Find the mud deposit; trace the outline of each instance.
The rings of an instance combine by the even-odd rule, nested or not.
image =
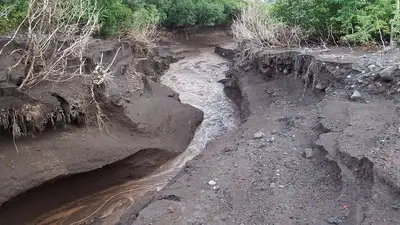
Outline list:
[[[156,225],[173,224],[243,224],[247,225],[270,224],[298,225],[315,224],[371,225],[376,224],[395,225],[400,221],[399,206],[399,154],[398,147],[400,120],[397,91],[400,74],[393,68],[389,76],[386,68],[393,65],[394,56],[373,54],[362,56],[351,53],[346,55],[343,51],[320,51],[316,49],[311,51],[266,49],[249,58],[245,53],[235,55],[234,68],[225,83],[229,85],[237,84],[242,94],[241,114],[245,121],[240,128],[213,142],[182,170],[175,180],[167,185],[150,204],[140,211],[138,216],[124,223],[137,225],[148,224]],[[386,75],[391,77],[393,81],[387,82]]]
[[[225,77],[225,73],[228,69],[228,62],[213,53],[213,49],[206,49],[199,54],[190,56],[172,65],[170,69],[162,78],[162,83],[170,87],[179,94],[182,102],[196,107],[204,112],[204,120],[197,130],[193,140],[186,151],[173,160],[163,165],[151,175],[139,180],[135,180],[115,185],[110,188],[99,190],[95,193],[86,193],[86,196],[65,205],[30,221],[20,220],[9,221],[7,224],[81,224],[116,224],[126,209],[136,204],[143,196],[147,196],[149,192],[161,190],[180,170],[185,163],[197,155],[212,140],[236,128],[239,116],[235,104],[225,95],[222,84],[217,82]],[[41,190],[34,190],[28,193],[26,198],[20,201],[19,210],[24,210],[23,201],[27,201],[26,210],[43,201],[51,201],[50,195],[62,195],[71,188],[78,189],[77,184],[84,185],[96,186],[96,180],[101,180],[102,176],[114,170],[119,170],[135,174],[135,168],[129,168],[129,161],[111,167],[65,179],[49,185]],[[160,162],[160,159],[149,153],[148,165],[152,165],[152,160]],[[6,213],[17,213],[17,211],[10,211]],[[42,198],[43,194],[49,196]],[[79,179],[80,183],[74,183]]]

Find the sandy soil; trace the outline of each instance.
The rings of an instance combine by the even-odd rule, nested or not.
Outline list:
[[[252,61],[244,62],[242,58],[236,58],[235,69],[230,75],[242,94],[241,100],[243,123],[239,129],[214,142],[206,148],[200,156],[188,163],[178,176],[145,208],[140,211],[137,219],[124,219],[120,224],[244,224],[363,224],[396,224],[400,221],[399,206],[399,156],[398,145],[400,123],[397,86],[400,77],[398,71],[391,74],[391,81],[384,80],[382,69],[394,64],[395,55],[353,55],[342,57],[337,52],[303,53],[299,55],[290,51],[264,51]],[[318,69],[320,73],[306,73],[312,65],[322,65]],[[295,60],[304,60],[300,69],[296,70]],[[311,88],[305,88],[304,82],[308,82]],[[355,96],[355,90],[360,92],[362,96]],[[380,68],[375,72],[376,65]]]

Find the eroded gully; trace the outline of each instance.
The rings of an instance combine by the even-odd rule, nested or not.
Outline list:
[[[123,184],[117,185],[82,199],[77,200],[62,207],[39,217],[30,223],[43,225],[48,224],[89,224],[94,222],[104,224],[115,224],[126,209],[132,206],[143,196],[152,191],[157,191],[165,187],[169,180],[175,176],[186,162],[190,160],[201,152],[210,141],[234,129],[238,126],[239,120],[238,111],[234,103],[225,95],[222,84],[217,81],[225,77],[225,73],[228,69],[229,63],[225,60],[213,53],[213,49],[203,49],[200,53],[188,57],[172,65],[168,72],[162,78],[162,83],[170,87],[180,94],[180,98],[183,103],[190,104],[200,109],[204,112],[204,120],[198,129],[193,140],[185,152],[173,160],[159,168],[154,174],[143,179],[130,181]]]

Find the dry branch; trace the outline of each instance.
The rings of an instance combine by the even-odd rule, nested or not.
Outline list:
[[[26,69],[25,77],[19,88],[20,90],[31,87],[42,81],[64,82],[69,80],[78,75],[84,75],[83,72],[84,59],[83,55],[87,48],[91,40],[93,33],[98,30],[99,11],[94,6],[93,10],[91,0],[29,0],[28,14],[13,36],[9,43],[13,41],[18,34],[26,36],[27,42],[27,46],[23,53],[22,58],[17,64],[23,63]],[[70,65],[69,60],[78,58],[80,62],[78,65]],[[17,67],[15,64],[11,69]],[[27,29],[22,29],[25,25]]]

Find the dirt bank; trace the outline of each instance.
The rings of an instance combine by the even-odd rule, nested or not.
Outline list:
[[[176,61],[171,52],[161,47],[153,49],[153,54],[143,53],[139,47],[128,42],[114,41],[96,41],[90,46],[86,55],[85,69],[94,70],[101,60],[107,66],[116,58],[111,70],[115,72],[109,86],[96,87],[95,99],[90,100],[82,93],[87,93],[89,87],[87,80],[81,77],[75,77],[65,82],[43,82],[31,88],[18,91],[19,79],[24,73],[24,68],[17,68],[10,74],[8,68],[18,61],[18,51],[13,51],[22,44],[14,41],[1,56],[0,87],[0,207],[0,224],[21,224],[59,205],[122,181],[142,177],[152,172],[161,165],[180,154],[189,144],[197,127],[203,119],[203,114],[200,110],[180,102],[178,93],[159,83],[159,78],[165,70],[169,68],[169,64]],[[102,109],[103,128],[101,132],[96,123],[97,114],[95,100]],[[82,100],[88,100],[87,111],[82,110]],[[91,174],[72,176],[94,170]],[[1,48],[8,40],[2,40]],[[14,135],[17,130],[22,136]]]
[[[238,87],[241,92],[241,109],[243,124],[239,129],[210,144],[200,156],[188,163],[178,176],[153,199],[152,203],[138,213],[137,219],[128,213],[121,224],[288,224],[396,224],[400,219],[398,211],[400,203],[399,133],[400,123],[398,100],[400,75],[396,60],[397,53],[383,55],[345,52],[341,49],[329,51],[309,50],[264,50],[250,58],[242,48],[235,52],[234,68],[223,83]]]

